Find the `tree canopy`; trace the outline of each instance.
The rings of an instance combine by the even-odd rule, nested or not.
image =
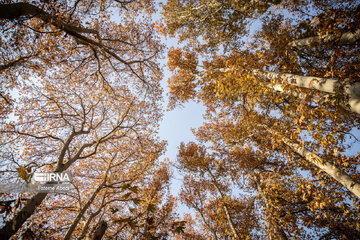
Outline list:
[[[31,186],[38,183],[34,176],[39,173],[69,173],[71,189],[65,192],[13,191],[0,191],[0,239],[215,239],[357,239],[360,234],[360,136],[360,2],[353,0],[253,0],[249,1],[201,0],[170,0],[160,3],[150,0],[104,0],[22,1],[2,0],[0,4],[0,158],[1,186]],[[166,142],[159,138],[159,125],[163,115],[163,58],[167,50],[167,66],[171,72],[168,83],[169,110],[180,107],[189,101],[196,101],[207,107],[203,126],[193,130],[196,140],[189,142],[182,138],[176,159],[166,159]],[[180,190],[173,197],[172,180],[174,173],[182,178]],[[179,45],[166,48],[168,39],[176,39]],[[189,213],[182,212],[183,206]]]
[[[230,2],[214,1],[206,5],[198,1],[180,1],[180,5],[170,0],[164,7],[164,15],[168,34],[178,37],[185,44],[181,47],[174,47],[168,51],[168,65],[174,75],[169,79],[170,97],[170,107],[174,108],[190,100],[202,102],[207,108],[204,125],[195,131],[198,142],[181,144],[178,157],[179,167],[186,176],[182,191],[189,193],[182,200],[197,212],[198,222],[207,238],[218,239],[278,239],[356,239],[359,234],[359,199],[360,195],[358,137],[359,133],[360,79],[358,74],[359,58],[358,16],[360,7],[358,1],[308,1],[234,1]],[[230,216],[223,226],[216,224],[219,215],[210,215],[215,208],[210,201],[223,199],[225,195],[211,193],[211,184],[215,181],[225,185],[228,198],[246,200],[245,210],[251,224],[245,235],[240,235],[247,227],[243,220],[241,226],[234,226],[240,210],[234,212],[219,208],[221,213]],[[236,19],[231,16],[240,9],[247,10]],[[242,28],[227,28],[227,20]]]

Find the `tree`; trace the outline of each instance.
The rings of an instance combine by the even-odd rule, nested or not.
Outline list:
[[[263,200],[268,211],[266,223],[267,221],[273,230],[279,224],[284,230],[286,234],[294,233],[301,238],[302,229],[306,224],[306,228],[313,229],[319,228],[336,235],[342,235],[344,239],[352,239],[359,232],[358,228],[352,225],[357,218],[356,209],[344,200],[349,197],[353,199],[354,207],[360,201],[348,192],[343,190],[339,190],[339,185],[330,178],[323,172],[317,170],[303,161],[292,148],[286,148],[280,137],[286,135],[293,138],[288,130],[279,132],[282,127],[275,124],[271,127],[272,131],[277,131],[277,134],[265,133],[262,128],[253,125],[261,119],[266,120],[265,116],[253,118],[249,115],[241,119],[240,114],[225,108],[223,112],[218,109],[218,114],[196,132],[198,139],[218,155],[223,156],[224,161],[222,169],[228,175],[232,176],[232,181],[237,182],[242,189],[248,189],[248,184],[258,191],[259,198]],[[357,159],[338,155],[343,163],[355,160],[354,165],[356,166]],[[348,224],[354,227],[340,233],[338,231],[340,224],[345,229]],[[351,166],[341,170],[356,174],[356,170]],[[262,187],[262,191],[258,190],[258,186]],[[325,156],[329,162],[329,156]],[[233,113],[236,117],[234,121]],[[334,163],[338,161],[333,159]]]
[[[241,1],[213,1],[209,2],[204,0],[190,1],[171,0],[166,3],[163,8],[163,14],[166,26],[165,32],[171,36],[178,36],[180,41],[189,41],[194,44],[198,50],[207,52],[217,49],[220,44],[226,49],[230,49],[237,48],[242,45],[242,38],[247,32],[247,25],[251,19],[255,19],[265,12],[273,5],[278,5],[281,1],[277,0],[257,1],[251,1],[247,2]]]
[[[207,219],[205,213],[206,215],[206,207],[205,200],[207,199],[206,192],[206,183],[198,181],[190,175],[185,175],[184,180],[183,187],[180,196],[181,200],[190,208],[195,210],[200,217],[201,221],[205,226],[205,231],[210,233],[209,234],[212,239],[219,239],[218,234],[216,230],[216,224],[211,219]]]
[[[356,128],[359,117],[338,109],[349,104],[352,111],[357,112],[357,101],[359,103],[358,82],[348,83],[344,79],[338,80],[295,74],[276,72],[283,69],[288,69],[295,73],[302,72],[306,74],[310,72],[326,72],[328,66],[310,67],[303,64],[297,53],[287,53],[287,49],[281,48],[288,41],[294,20],[285,21],[284,17],[271,16],[264,20],[270,19],[268,23],[264,21],[262,30],[257,33],[258,38],[253,42],[254,49],[250,50],[237,49],[232,52],[218,55],[214,52],[211,60],[205,60],[202,67],[198,62],[196,57],[200,53],[196,48],[190,49],[174,49],[169,52],[169,66],[176,73],[169,83],[173,96],[173,104],[177,102],[183,102],[191,98],[196,98],[201,100],[207,105],[209,112],[216,112],[222,105],[235,107],[229,109],[239,115],[237,108],[256,110],[268,114],[278,114],[278,118],[281,125],[291,128],[295,124],[298,134],[305,132],[313,139],[310,149],[316,146],[328,149],[343,149],[342,145],[346,134]],[[348,56],[337,56],[341,51],[346,52],[348,48],[339,49],[337,45],[330,46],[330,50],[324,50],[324,58],[329,52],[333,56],[351,61],[353,52]],[[318,4],[315,0],[314,11],[319,11],[316,16],[324,18],[327,7],[334,3]],[[351,72],[347,65],[340,70],[332,73],[344,77],[348,74],[356,81],[357,77],[356,72]],[[339,5],[331,11],[337,16],[338,12],[346,14],[344,5]],[[347,15],[338,21],[344,22],[349,21],[349,26],[355,24],[356,20]],[[349,178],[350,184],[356,186],[357,182]],[[281,38],[275,38],[276,32],[281,34]],[[334,62],[327,60],[323,61],[328,65]],[[331,102],[338,106],[329,106]],[[182,34],[180,25],[178,33]],[[200,27],[202,35],[205,30]],[[271,71],[261,69],[276,69]],[[293,149],[297,148],[292,142]],[[313,95],[316,102],[312,102]],[[336,22],[335,27],[341,23]],[[261,128],[260,124],[255,128]],[[258,121],[255,116],[254,121]]]
[[[104,87],[110,92],[114,78],[126,80],[130,82],[139,82],[152,87],[154,92],[158,91],[159,70],[156,61],[162,46],[153,38],[154,32],[154,24],[150,21],[149,14],[154,11],[152,4],[147,1],[97,1],[93,2],[79,1],[73,1],[61,2],[53,1],[17,2],[0,3],[0,19],[3,31],[1,38],[2,44],[0,52],[3,65],[1,65],[2,83],[2,96],[6,97],[6,92],[23,82],[37,77],[52,81],[54,72],[60,77],[67,78],[77,71],[85,71],[84,80],[90,76],[94,76],[104,83]],[[117,21],[111,21],[109,13],[113,10],[119,12]],[[134,14],[143,12],[143,21],[139,22]]]
[[[100,162],[110,157],[109,153],[117,153],[123,148],[123,155],[117,157],[121,159],[136,149],[150,155],[145,159],[137,154],[139,162],[157,159],[165,144],[153,139],[161,113],[157,103],[161,99],[159,81],[161,73],[156,62],[162,47],[154,37],[154,24],[150,19],[150,15],[153,11],[153,4],[147,1],[105,1],[94,2],[80,1],[14,2],[8,1],[0,4],[0,18],[2,29],[0,54],[2,63],[0,69],[3,79],[0,92],[3,99],[7,104],[1,111],[3,121],[1,125],[1,157],[8,165],[5,170],[7,182],[31,181],[32,173],[39,171],[61,172],[75,170],[81,164],[85,170],[86,164]],[[53,201],[61,204],[43,192],[33,195],[26,194],[31,198],[20,210],[16,209],[6,216],[7,224],[0,230],[2,238],[9,238],[16,233],[21,234],[20,229],[29,218],[39,216],[40,207]],[[98,199],[95,191],[87,206],[83,211],[90,207]],[[112,21],[109,14],[113,11],[119,11],[118,19]],[[141,22],[134,13],[141,13],[143,17]],[[95,211],[87,225],[99,214]],[[15,118],[8,114],[12,110]],[[135,148],[126,148],[127,144]],[[152,167],[153,162],[146,162]],[[103,207],[99,204],[101,212]],[[9,98],[14,93],[15,97]]]
[[[195,209],[203,223],[207,236],[216,239],[222,239],[231,236],[232,239],[247,239],[251,238],[252,232],[258,226],[252,213],[254,201],[245,195],[233,197],[230,190],[231,185],[226,177],[227,172],[222,167],[218,160],[208,154],[203,146],[199,146],[192,142],[185,144],[181,144],[179,151],[178,158],[182,171],[186,173],[181,195],[181,200],[185,202],[187,206]]]
[[[359,50],[357,41],[344,42],[339,40],[344,33],[349,32],[355,33],[358,27],[358,3],[351,1],[344,3],[337,1],[290,1],[279,5],[289,12],[285,15],[279,11],[263,12],[261,27],[248,42],[245,48],[235,47],[230,50],[226,48],[228,42],[224,40],[217,41],[216,46],[224,47],[219,51],[213,48],[207,54],[193,42],[214,33],[215,29],[205,29],[200,20],[194,31],[198,33],[191,37],[186,25],[178,25],[174,31],[174,24],[169,24],[169,31],[179,35],[180,40],[189,40],[187,47],[170,49],[168,65],[174,73],[169,82],[171,97],[171,108],[190,99],[195,99],[204,103],[207,108],[206,123],[195,132],[199,141],[216,156],[221,156],[224,174],[230,174],[234,183],[239,179],[245,179],[243,183],[237,185],[256,193],[264,208],[259,215],[266,224],[266,233],[269,238],[306,238],[303,228],[308,228],[318,237],[341,236],[342,239],[353,239],[358,233],[356,209],[345,201],[350,197],[355,207],[359,200],[351,187],[359,184],[357,167],[359,163],[359,156],[355,153],[351,155],[346,154],[346,149],[351,149],[350,138],[357,139],[359,116],[356,111],[358,99],[358,61],[356,56]],[[293,48],[288,45],[292,40],[315,36],[330,35],[333,37],[321,45]],[[336,177],[345,176],[352,183],[348,191],[344,188],[340,189]],[[245,149],[250,146],[255,149],[253,154],[249,154]],[[196,15],[198,20],[207,15],[204,11]],[[320,161],[311,161],[310,155]],[[329,170],[327,175],[319,169]],[[324,230],[324,235],[314,233]],[[340,226],[347,230],[339,232]],[[173,20],[180,17],[172,15]],[[211,162],[218,164],[218,159]],[[340,175],[331,171],[339,171]]]
[[[149,145],[149,149],[154,148],[154,153],[162,151],[163,143],[155,144],[154,140],[150,140],[157,123],[147,116],[151,111],[151,116],[155,117],[157,113],[160,114],[155,101],[145,99],[139,100],[126,88],[122,87],[112,88],[116,90],[116,96],[109,94],[105,91],[101,92],[102,83],[98,82],[92,84],[65,79],[61,82],[55,83],[44,82],[42,86],[26,86],[29,93],[22,96],[21,103],[16,110],[15,115],[19,118],[12,123],[2,125],[3,141],[3,157],[11,155],[14,160],[10,160],[8,170],[25,165],[33,172],[43,170],[58,172],[66,171],[79,161],[94,161],[101,156],[105,156],[109,151],[115,153],[122,148],[128,154],[135,150],[130,148],[127,152],[125,146],[129,144],[136,147],[135,143]],[[15,233],[46,197],[47,193],[39,193],[32,197],[30,201],[3,229],[8,236]],[[7,229],[16,221],[18,227],[12,232]],[[147,152],[143,147],[142,152]],[[15,179],[19,177],[12,175]]]
[[[104,235],[107,228],[107,223],[105,221],[101,221],[101,222],[97,228],[94,235],[92,239],[95,240],[101,240],[103,236]]]
[[[359,230],[355,227],[358,217],[356,213],[356,207],[358,200],[354,199],[353,206],[345,200],[349,194],[343,191],[339,191],[339,187],[323,174],[319,175],[314,173],[314,169],[303,164],[295,155],[291,156],[291,151],[286,153],[284,148],[277,141],[277,136],[260,135],[261,130],[243,128],[248,124],[244,121],[234,122],[223,119],[213,119],[209,123],[200,128],[196,133],[198,140],[205,144],[207,149],[212,152],[213,157],[209,162],[223,175],[228,177],[227,183],[231,183],[232,189],[240,188],[242,192],[249,192],[258,199],[256,204],[257,208],[258,218],[265,222],[267,237],[276,239],[299,238],[306,238],[310,237],[306,232],[310,232],[312,238],[331,236],[342,236],[342,239],[352,239],[357,235]],[[211,200],[196,186],[207,186],[203,183],[195,184],[196,180],[191,182],[193,190],[184,194],[189,203],[197,203],[200,199],[204,202]],[[190,154],[188,149],[186,157],[193,163],[192,170],[198,169],[207,161],[202,161]],[[310,170],[315,177],[310,177],[303,172]],[[250,136],[246,136],[249,131],[254,133]],[[188,146],[195,145],[191,142]],[[247,120],[252,123],[255,120]],[[200,191],[201,196],[197,196]],[[250,213],[256,216],[254,212]],[[353,226],[349,228],[345,226]]]
[[[335,112],[329,109],[324,109],[323,106],[314,106],[311,102],[311,95],[309,96],[307,92],[302,92],[288,86],[287,91],[294,93],[289,96],[280,95],[267,86],[273,86],[271,82],[266,83],[245,71],[235,70],[224,70],[224,66],[225,62],[239,68],[240,64],[245,64],[236,59],[241,59],[245,58],[248,60],[247,64],[253,64],[252,58],[257,59],[251,54],[243,53],[243,55],[237,55],[227,58],[218,57],[212,63],[206,63],[209,69],[207,73],[202,74],[197,70],[189,70],[185,69],[183,54],[178,49],[171,53],[170,63],[173,69],[177,69],[177,74],[169,87],[173,87],[174,101],[185,101],[189,98],[196,97],[202,100],[208,107],[209,111],[215,111],[222,103],[229,106],[233,105],[234,108],[229,107],[227,111],[237,111],[240,107],[245,113],[249,109],[260,109],[268,114],[280,114],[278,122],[290,130],[296,128],[297,134],[304,132],[313,138],[308,148],[313,150],[315,146],[328,149],[328,154],[335,154],[340,149],[347,148],[343,144],[346,135],[355,127],[359,117],[346,115],[339,111]],[[187,79],[183,85],[181,83],[183,79]],[[259,120],[255,117],[254,122]],[[306,95],[303,97],[297,97],[302,95]],[[261,128],[260,125],[255,128]],[[329,114],[328,117],[324,114]]]
[[[226,90],[232,91],[232,95],[240,95],[234,91],[241,91],[249,95],[269,94],[269,89],[284,93],[285,97],[289,94],[293,96],[297,96],[308,101],[313,101],[321,107],[327,108],[330,104],[341,107],[334,110],[343,112],[342,108],[359,113],[359,89],[356,72],[352,69],[359,64],[356,60],[357,45],[355,41],[351,47],[337,44],[333,42],[322,49],[321,54],[305,51],[292,51],[288,48],[284,48],[296,32],[292,31],[314,31],[310,28],[319,28],[319,32],[330,29],[325,27],[331,25],[333,31],[341,32],[342,24],[346,23],[346,27],[351,29],[357,26],[356,16],[358,9],[353,1],[348,1],[350,6],[340,3],[334,9],[328,10],[336,4],[330,1],[322,4],[315,0],[311,9],[315,14],[311,20],[309,16],[299,20],[295,17],[302,17],[304,11],[308,10],[305,3],[283,3],[279,5],[292,12],[287,18],[280,14],[271,14],[266,12],[262,29],[255,35],[256,39],[250,44],[251,50],[235,49],[232,54],[227,52],[222,56],[207,55],[214,61],[207,60],[208,63],[202,66],[196,62],[196,54],[203,53],[195,47],[191,47],[182,53],[180,49],[169,51],[169,64],[173,71],[178,68],[176,75],[169,83],[172,92],[180,100],[194,96],[196,86],[204,86],[211,75],[217,78],[221,75],[229,74],[223,78],[225,82],[217,80],[219,86],[215,91],[222,95]],[[193,40],[188,29],[185,34],[183,29],[187,29],[187,25],[179,25],[175,28],[170,20],[168,26],[169,32],[177,32],[180,38]],[[212,30],[205,28],[203,23],[199,23],[195,28],[199,36],[209,34]],[[320,90],[318,91],[304,91],[298,88],[292,88],[292,86]],[[216,46],[223,46],[228,43],[224,40],[219,40]],[[178,16],[168,15],[164,15],[172,19],[181,18]],[[186,59],[185,54],[192,55],[192,59]],[[249,89],[249,84],[245,82],[251,81],[253,89]],[[325,14],[331,14],[335,15],[327,19]],[[238,82],[233,80],[234,77],[243,80]],[[250,78],[248,74],[255,75],[256,79]],[[191,69],[186,69],[185,65],[192,66]],[[197,16],[206,15],[205,11]],[[230,89],[235,83],[237,88]],[[234,41],[230,37],[227,41]],[[216,18],[214,21],[222,22]],[[171,9],[165,8],[170,13]],[[337,77],[332,79],[327,76]],[[308,6],[313,2],[309,1]],[[223,17],[227,16],[223,12]],[[348,64],[350,60],[352,64]]]

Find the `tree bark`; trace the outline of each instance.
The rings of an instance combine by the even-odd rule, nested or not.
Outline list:
[[[90,199],[88,200],[84,206],[80,211],[70,227],[66,234],[64,238],[64,240],[69,240],[73,232],[81,219],[86,211],[90,206],[96,197],[98,193],[99,193],[103,186],[103,184],[101,184],[95,191],[92,195]]]
[[[91,214],[89,218],[87,220],[78,239],[79,240],[84,239],[88,231],[89,227],[90,224],[95,217],[100,213],[102,208],[99,208],[96,212]]]
[[[313,46],[332,41],[337,40],[337,43],[341,45],[344,44],[352,44],[360,40],[360,29],[359,29],[354,32],[355,33],[349,32],[344,33],[338,38],[333,34],[323,35],[325,36],[310,37],[298,40],[294,40],[287,45],[292,48],[299,48],[303,47],[307,48]]]
[[[104,235],[107,228],[108,227],[106,222],[103,220],[102,220],[96,229],[93,237],[92,240],[101,240],[103,236]]]
[[[264,71],[257,69],[252,69],[251,73],[255,76],[261,77],[269,79],[279,79],[288,84],[299,87],[309,89],[318,90],[323,93],[321,97],[311,97],[315,102],[320,103],[327,100],[331,94],[335,94],[339,92],[338,89],[341,85],[340,81],[333,79],[324,78],[308,76],[302,76],[293,74],[285,73],[281,73],[269,71]],[[344,109],[360,114],[360,82],[357,82],[351,85],[347,84],[343,85],[345,95],[347,98],[345,102],[340,104]],[[281,92],[285,92],[282,84],[266,84],[266,88],[267,87],[273,90]],[[226,72],[231,70],[231,68],[219,68],[214,70],[214,72]],[[297,97],[304,99],[306,96],[303,94],[291,94]],[[198,74],[194,74],[195,78],[202,79],[205,77]]]
[[[299,92],[286,92],[282,84],[275,84],[273,85],[269,83],[265,85],[267,88],[283,93],[288,93],[297,98],[302,99],[306,99],[307,95],[303,93]],[[351,111],[355,113],[360,114],[360,99],[350,99],[348,102],[349,106],[348,104],[342,102],[338,104],[342,107],[342,108],[348,111]],[[336,105],[335,101],[330,101],[331,94],[327,93],[321,93],[319,97],[319,95],[311,96],[311,100],[321,106],[322,103],[327,102],[328,102],[333,105]]]
[[[19,211],[11,221],[7,222],[3,228],[1,228],[0,233],[0,239],[4,240],[7,239],[11,239],[9,238],[17,232],[17,231],[23,224],[34,212],[36,208],[40,205],[47,195],[49,193],[38,193],[29,200],[28,201],[26,205]]]
[[[339,91],[338,89],[341,85],[340,81],[334,79],[324,78],[309,76],[304,76],[286,73],[268,71],[264,71],[255,69],[251,72],[256,76],[263,77],[269,79],[279,79],[288,84],[304,88],[312,89],[334,94]],[[360,99],[360,83],[357,82],[351,85],[347,84],[344,85],[344,91],[349,97],[358,98]]]
[[[333,79],[323,78],[308,76],[302,76],[293,74],[285,73],[280,73],[269,71],[263,71],[256,69],[252,70],[252,72],[255,76],[262,77],[269,79],[279,79],[286,83],[294,86],[316,90],[318,90],[322,92],[334,94],[338,92],[339,87],[341,87],[341,83],[337,80]],[[350,105],[350,110],[359,114],[360,114],[360,83],[357,82],[351,85],[347,84],[344,85],[344,92],[345,96],[349,99],[347,103]]]
[[[354,181],[350,176],[334,165],[329,163],[324,159],[312,152],[303,147],[298,143],[292,141],[288,138],[278,133],[266,126],[262,125],[266,130],[268,132],[274,135],[279,136],[283,143],[295,152],[304,158],[308,161],[312,163],[325,172],[340,183],[356,196],[360,199],[360,184]]]

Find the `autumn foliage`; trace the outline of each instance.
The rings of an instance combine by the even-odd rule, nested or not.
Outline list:
[[[207,108],[204,125],[195,131],[198,143],[181,144],[178,156],[179,167],[185,175],[181,200],[197,212],[196,217],[206,239],[356,239],[360,233],[359,217],[360,195],[358,138],[359,134],[360,99],[359,60],[359,6],[357,1],[231,1],[212,1],[208,4],[200,1],[169,1],[164,8],[164,15],[168,28],[168,33],[186,43],[184,47],[170,49],[168,56],[173,75],[169,82],[171,97],[170,107],[175,107],[189,100],[201,101]],[[241,199],[242,210],[230,211],[240,205],[234,199]],[[237,16],[232,15],[242,10],[247,11]],[[221,205],[213,206],[214,202],[222,201]],[[218,222],[221,214],[227,217]],[[187,234],[194,234],[190,227]],[[247,221],[242,220],[241,214],[246,217]],[[217,209],[216,216],[211,212]],[[245,22],[240,17],[247,17]]]
[[[163,47],[157,39],[151,15],[155,10],[152,1],[42,1],[22,2],[2,1],[0,5],[1,39],[0,55],[1,61],[1,147],[1,178],[3,183],[32,183],[34,172],[66,172],[72,174],[72,191],[65,193],[19,193],[7,192],[1,193],[2,226],[0,232],[0,239],[93,239],[107,238],[138,239],[165,238],[181,229],[182,223],[178,221],[174,213],[175,199],[169,195],[169,180],[172,172],[167,163],[159,159],[164,152],[166,143],[157,137],[158,125],[162,115],[160,103],[162,98],[159,82],[162,76],[158,61]]]
[[[160,3],[150,0],[111,0],[17,1],[5,0],[0,2],[0,168],[2,184],[34,184],[34,174],[39,172],[72,173],[71,191],[64,193],[22,192],[0,191],[1,239],[242,239],[358,239],[360,235],[360,154],[359,150],[360,112],[360,19],[360,4],[354,0],[262,0],[258,1],[192,0],[170,0]],[[180,143],[177,159],[163,159],[167,144],[157,136],[163,114],[161,81],[163,77],[160,61],[164,55],[164,38],[176,38],[180,45],[167,48],[167,66],[172,73],[168,80],[169,108],[173,109],[191,101],[201,102],[207,109],[203,126],[193,130],[197,141]],[[180,172],[182,179],[181,189],[176,196],[171,196],[172,172]]]

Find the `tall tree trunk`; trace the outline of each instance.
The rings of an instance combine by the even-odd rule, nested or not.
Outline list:
[[[107,228],[108,227],[106,222],[103,220],[102,220],[96,229],[93,237],[92,240],[101,240],[103,236],[104,235]]]
[[[100,207],[96,212],[91,214],[89,218],[87,220],[78,239],[79,240],[84,239],[87,233],[88,233],[89,227],[90,224],[95,217],[100,213],[102,208]]]
[[[10,239],[10,237],[16,233],[17,231],[23,224],[34,212],[36,208],[40,205],[47,195],[49,193],[38,193],[29,200],[28,201],[24,207],[19,211],[11,221],[7,222],[3,228],[1,228],[0,233],[0,238],[1,240]]]
[[[268,200],[261,187],[261,184],[258,177],[255,173],[253,173],[255,180],[256,187],[262,199],[264,200],[266,208],[269,209],[270,209],[270,205]],[[276,222],[274,224],[276,232],[277,232],[279,239],[283,240],[287,240],[288,238],[282,227]]]
[[[360,199],[360,184],[354,181],[350,176],[334,165],[329,163],[324,159],[323,159],[314,153],[301,146],[299,143],[294,142],[288,138],[275,131],[271,129],[265,125],[261,124],[261,126],[265,128],[267,132],[268,132],[276,136],[279,136],[283,143],[295,152],[324,171],[329,175],[340,183],[356,196]]]
[[[270,71],[264,71],[256,69],[252,69],[252,74],[269,79],[278,79],[282,80],[288,84],[304,88],[312,89],[334,94],[338,92],[338,88],[342,85],[340,81],[334,79],[324,78],[309,76],[304,76],[287,73],[276,72]],[[350,97],[356,98],[360,98],[360,83],[358,82],[351,85],[348,84],[344,85],[344,93]]]
[[[349,32],[343,33],[338,39],[334,34],[330,34],[322,36],[310,37],[298,40],[294,40],[287,45],[292,48],[299,48],[303,47],[307,48],[312,46],[321,44],[336,40],[338,44],[352,44],[360,40],[360,29],[359,29],[354,32],[355,33]]]
[[[302,99],[306,99],[307,96],[308,95],[300,92],[291,92],[285,91],[284,86],[281,84],[275,84],[273,85],[269,83],[265,85],[267,88],[283,93],[288,93],[297,98]],[[349,107],[346,103],[342,103],[338,104],[345,110],[354,112],[358,114],[360,114],[360,99],[350,99],[348,103],[349,103]],[[311,96],[311,100],[321,106],[322,103],[327,102],[333,105],[336,105],[335,101],[331,100],[329,100],[331,96],[331,94],[327,93],[322,93],[319,95]]]
[[[235,239],[241,240],[240,239],[239,234],[237,232],[235,226],[233,222],[228,208],[226,203],[224,203],[223,207],[228,223],[233,234]],[[212,173],[208,170],[207,172],[208,172],[212,179],[212,182],[214,186],[221,198],[222,199],[224,199],[224,196],[222,192],[218,186],[217,182]]]
[[[299,87],[311,89],[318,90],[322,92],[334,94],[338,92],[338,88],[341,87],[340,81],[333,79],[323,78],[308,76],[302,76],[293,74],[285,73],[280,73],[269,71],[263,71],[256,69],[252,70],[252,72],[255,76],[262,77],[269,79],[279,79],[286,83]],[[350,109],[356,113],[360,114],[360,83],[358,82],[351,85],[347,84],[344,85],[344,95],[349,98],[348,103],[350,105]]]
[[[69,240],[73,232],[81,219],[86,211],[90,206],[102,188],[104,184],[100,184],[99,186],[94,192],[90,198],[86,203],[82,209],[80,211],[70,227],[66,234],[64,238],[64,240]]]
[[[328,94],[334,94],[339,92],[338,89],[341,85],[340,81],[333,79],[324,78],[308,76],[304,76],[286,73],[281,73],[269,71],[264,71],[257,69],[252,69],[251,73],[256,76],[265,78],[270,79],[278,79],[282,80],[286,83],[295,86],[309,89],[318,90],[322,93],[322,97],[314,97],[312,98],[315,102],[320,103],[328,99],[330,95]],[[346,98],[347,96],[346,102],[340,104],[344,109],[360,114],[360,82],[357,82],[351,85],[347,84],[343,85]],[[285,92],[282,84],[277,84],[273,85],[269,84],[266,84],[266,88],[267,87],[273,90],[281,92]],[[233,69],[231,68],[218,68],[213,70],[216,72],[227,72]],[[195,77],[201,80],[205,77],[198,74],[194,74],[194,78]],[[292,94],[297,97],[305,98],[304,94]]]

